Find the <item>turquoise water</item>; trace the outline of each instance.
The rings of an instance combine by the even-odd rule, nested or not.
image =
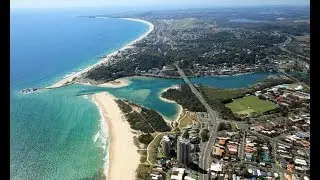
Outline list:
[[[47,91],[35,94],[21,95],[23,94],[13,94],[14,98],[11,99],[10,126],[10,174],[12,179],[71,179],[83,177],[92,176],[100,170],[104,165],[104,160],[107,152],[102,148],[105,143],[103,134],[100,127],[99,114],[94,104],[90,103],[84,98],[79,96],[75,96],[77,89],[70,87],[69,88],[59,89],[52,91]]]
[[[146,25],[136,22],[114,19],[98,19],[78,18],[77,15],[87,15],[74,12],[70,15],[67,11],[57,12],[53,10],[48,12],[20,11],[10,14],[10,131],[10,173],[11,179],[77,179],[97,176],[107,164],[107,153],[108,147],[103,126],[100,121],[99,112],[93,103],[78,94],[107,91],[120,98],[127,99],[156,110],[169,119],[175,118],[177,111],[177,104],[160,101],[159,96],[163,89],[175,84],[181,84],[183,80],[175,80],[151,78],[127,78],[132,82],[131,86],[116,89],[79,85],[74,85],[53,90],[46,90],[39,93],[24,95],[18,92],[23,88],[43,86],[50,84],[66,75],[97,61],[99,56],[117,49],[126,43],[136,38],[147,30]],[[211,86],[231,88],[248,86],[255,81],[265,78],[270,73],[258,73],[246,75],[225,77],[210,77],[194,78],[192,82],[207,84]]]
[[[141,23],[131,21],[115,19],[97,19],[79,18],[78,15],[87,15],[82,13],[63,11],[42,11],[18,10],[10,14],[10,148],[10,179],[77,179],[96,176],[107,164],[106,138],[102,130],[98,111],[94,104],[82,97],[75,95],[79,87],[75,86],[33,94],[23,95],[17,92],[24,88],[43,86],[50,84],[66,75],[97,61],[99,56],[117,49],[123,45],[135,39],[147,30],[147,26]]]
[[[165,79],[161,78],[139,77],[129,77],[128,80],[132,82],[129,86],[124,87],[120,88],[105,88],[87,87],[87,89],[80,90],[78,93],[83,94],[95,92],[100,91],[107,91],[119,98],[133,101],[144,106],[155,110],[162,114],[166,119],[171,120],[175,119],[178,111],[178,107],[176,103],[170,103],[161,101],[159,97],[162,90],[171,86],[184,83],[183,79]],[[225,88],[236,88],[247,87],[258,81],[263,79],[270,75],[273,75],[273,73],[256,73],[252,74],[246,74],[235,76],[220,76],[204,77],[192,78],[190,82],[197,84],[204,84],[212,87]]]

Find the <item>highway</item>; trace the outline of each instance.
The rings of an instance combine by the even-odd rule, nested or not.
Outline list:
[[[201,149],[199,164],[199,167],[204,170],[208,170],[210,165],[211,159],[211,154],[212,148],[215,142],[215,140],[217,136],[218,125],[221,120],[219,119],[218,115],[204,99],[200,93],[196,89],[193,85],[187,78],[184,73],[179,67],[176,63],[175,65],[180,75],[183,79],[189,86],[191,90],[196,96],[202,104],[203,104],[207,111],[211,120],[212,120],[213,124],[212,128],[211,128],[209,140],[205,143],[205,147]],[[205,180],[209,179],[208,174],[201,174],[199,179],[201,180]]]
[[[287,36],[287,40],[285,42],[278,44],[278,46],[281,50],[286,52],[290,54],[293,54],[299,57],[306,59],[308,62],[309,64],[310,62],[310,58],[306,57],[290,51],[286,49],[285,50],[285,46],[291,42],[292,40],[292,39],[289,35],[285,34]],[[278,71],[281,73],[295,81],[300,83],[305,86],[309,91],[310,89],[310,88],[307,84],[300,82],[299,81],[299,80],[286,73],[283,71]]]
[[[286,35],[287,36],[287,40],[284,42],[278,45],[280,49],[290,54],[293,54],[304,59],[305,59],[310,62],[310,58],[304,56],[293,52],[288,50],[289,49],[285,49],[285,46],[291,42],[292,40],[292,38],[290,36]]]

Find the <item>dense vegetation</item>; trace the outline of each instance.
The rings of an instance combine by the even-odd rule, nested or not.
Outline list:
[[[226,123],[222,122],[218,125],[218,131],[227,130],[228,130],[232,129],[232,127],[230,123]]]
[[[281,56],[288,54],[275,45],[285,42],[288,36],[301,36],[310,33],[309,17],[309,7],[289,8],[280,7],[279,10],[283,19],[279,21],[279,16],[275,13],[273,8],[254,8],[248,9],[244,8],[211,10],[210,9],[193,11],[166,11],[139,13],[116,15],[108,15],[112,17],[126,16],[145,19],[155,24],[155,29],[147,37],[135,44],[136,48],[124,51],[122,55],[118,57],[108,65],[103,65],[87,73],[86,78],[104,82],[125,76],[136,75],[140,75],[153,68],[162,69],[163,66],[168,66],[177,61],[184,60],[180,65],[182,69],[191,69],[195,63],[206,66],[211,65],[220,65],[224,63],[228,66],[236,64],[256,65],[258,64],[268,66],[272,65],[265,59],[281,59]],[[232,22],[228,20],[242,18],[256,21],[258,23]],[[163,75],[172,76],[179,75],[174,71],[163,72]],[[306,46],[302,52],[309,53],[309,46]],[[290,43],[294,45],[295,39]],[[163,21],[170,19],[170,22]],[[296,42],[300,45],[300,40]],[[269,12],[263,14],[260,12]]]
[[[266,88],[267,88],[278,85],[283,84],[289,84],[294,83],[294,81],[290,79],[286,78],[280,78],[274,77],[276,78],[267,78],[259,82],[258,82],[251,87],[249,88],[251,92],[252,92],[265,89]]]
[[[187,84],[182,84],[180,89],[170,89],[163,93],[161,96],[167,99],[175,101],[182,106],[190,111],[202,112],[206,111],[205,107],[204,107],[194,94],[193,94],[191,90]]]
[[[153,136],[149,133],[145,134],[143,134],[138,137],[139,142],[140,142],[147,145],[148,144],[153,140]]]
[[[151,169],[151,166],[146,164],[139,164],[137,169],[136,172],[136,178],[139,180],[144,180],[149,178]]]
[[[139,130],[146,133],[152,133],[156,131],[159,132],[163,132],[170,131],[170,127],[167,125],[162,116],[157,113],[156,111],[152,110],[143,107],[139,107],[142,109],[140,113],[133,111],[126,114],[125,115],[126,118],[129,123],[131,128],[135,130]],[[127,102],[121,101],[123,100],[118,100],[117,103],[118,103],[120,108],[125,111],[125,110],[128,112]]]
[[[250,90],[248,89],[243,88],[239,89],[227,89],[215,88],[211,88],[207,86],[200,86],[199,90],[200,89],[202,93],[207,95],[209,100],[214,100],[212,99],[218,100],[222,103],[227,103],[232,99],[240,98],[244,96],[246,93],[250,93]]]
[[[121,100],[116,100],[117,103],[119,107],[122,111],[124,113],[128,113],[132,111],[132,107],[128,104]]]
[[[200,134],[202,142],[205,142],[209,140],[209,133],[208,135],[209,131],[208,129],[203,129]]]
[[[242,89],[234,89],[230,90],[226,89],[220,89],[212,88],[205,86],[200,86],[199,89],[208,104],[210,104],[214,110],[218,111],[220,115],[223,119],[235,119],[235,117],[231,110],[223,104],[230,102],[234,98],[236,98],[243,97],[247,91],[248,90]]]

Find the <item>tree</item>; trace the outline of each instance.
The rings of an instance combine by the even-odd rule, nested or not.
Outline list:
[[[257,157],[259,160],[260,163],[262,160],[262,154],[263,150],[262,147],[258,147],[257,150],[257,156],[259,157]]]
[[[227,130],[232,129],[232,126],[228,123],[221,122],[219,125],[218,130],[219,131],[223,130]]]
[[[280,109],[280,112],[282,116],[287,117],[288,115],[288,108],[284,106],[283,105]]]
[[[138,137],[139,142],[140,142],[147,145],[148,144],[153,140],[153,136],[149,133],[145,134],[143,134]]]
[[[251,175],[248,171],[249,170],[245,169],[242,171],[242,173],[244,177],[244,178],[248,178],[252,176]]]
[[[136,169],[136,174],[137,178],[142,179],[148,179],[150,175],[150,166],[148,165],[143,164],[139,164],[137,170]]]
[[[258,98],[263,100],[267,100],[267,98],[263,95],[258,95]]]
[[[189,134],[188,130],[185,130],[182,135],[183,138],[189,138]]]
[[[302,103],[302,101],[295,101],[295,100],[288,106],[293,109],[300,107],[301,107]]]
[[[205,142],[209,140],[209,134],[208,136],[209,130],[207,129],[203,129],[200,134],[202,142]]]

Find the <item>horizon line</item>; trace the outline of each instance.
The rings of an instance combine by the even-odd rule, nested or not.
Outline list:
[[[133,7],[131,6],[110,6],[104,5],[100,6],[96,5],[84,6],[55,6],[47,7],[49,6],[37,6],[39,7],[22,6],[10,7],[10,10],[17,9],[129,9],[127,10],[134,9],[138,9],[142,10],[146,9],[150,10],[150,8],[157,9],[175,10],[180,9],[203,9],[224,8],[235,8],[256,7],[267,7],[288,6],[306,6],[310,7],[310,3],[308,2],[309,3],[287,4],[289,3],[279,4],[255,4],[235,5],[225,4],[215,5],[211,5],[207,6],[203,5],[189,5],[181,6],[173,5],[169,6],[165,5],[155,5],[157,6],[150,5]]]

